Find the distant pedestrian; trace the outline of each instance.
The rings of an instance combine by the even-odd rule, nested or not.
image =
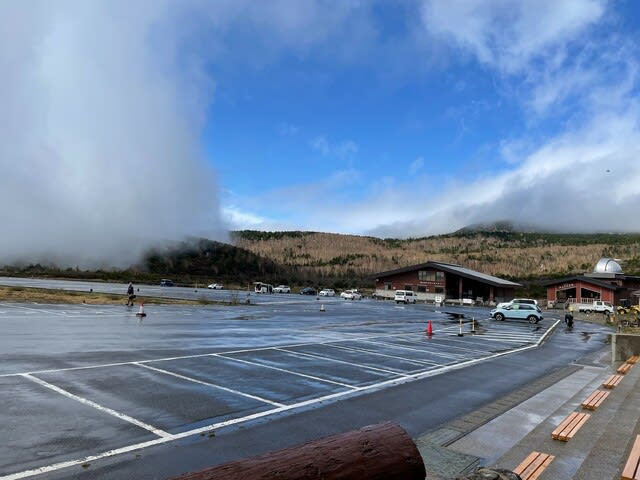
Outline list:
[[[565,318],[564,320],[568,328],[572,328],[573,326],[573,316],[571,312],[570,311],[565,314]]]
[[[127,306],[133,306],[134,304],[134,300],[136,296],[134,292],[134,288],[132,282],[129,282],[128,288],[127,289],[127,293],[128,297]]]

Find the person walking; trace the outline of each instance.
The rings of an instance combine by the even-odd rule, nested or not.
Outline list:
[[[134,288],[132,282],[129,282],[128,288],[127,289],[127,293],[128,297],[127,306],[133,306],[134,304],[134,298],[135,300],[136,296],[134,293]]]

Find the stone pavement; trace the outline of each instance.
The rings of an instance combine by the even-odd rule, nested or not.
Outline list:
[[[640,433],[640,364],[632,369],[597,410],[592,412],[589,420],[569,443],[551,439],[551,432],[569,413],[580,410],[580,404],[590,393],[599,388],[604,380],[616,370],[611,364],[610,347],[606,347],[592,359],[586,359],[543,378],[532,384],[455,421],[420,436],[415,441],[424,459],[428,480],[453,480],[456,476],[471,472],[479,465],[513,470],[533,449],[557,456],[540,478],[560,480],[597,480],[618,478],[636,434]]]

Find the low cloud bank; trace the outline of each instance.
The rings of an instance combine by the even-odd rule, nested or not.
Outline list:
[[[215,175],[200,149],[199,136],[214,86],[199,64],[179,65],[179,33],[167,28],[170,12],[165,2],[61,2],[5,2],[0,5],[0,64],[3,74],[0,80],[0,162],[3,168],[0,177],[0,265],[20,261],[54,261],[61,266],[125,266],[135,261],[148,245],[196,233],[223,240],[226,231],[219,215],[218,188]]]

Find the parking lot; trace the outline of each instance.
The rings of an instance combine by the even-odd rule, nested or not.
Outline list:
[[[26,478],[192,436],[211,435],[223,428],[232,428],[277,414],[281,415],[427,377],[485,359],[536,346],[555,323],[549,319],[534,327],[525,322],[497,322],[486,319],[486,309],[464,309],[465,315],[477,321],[460,323],[442,311],[422,305],[398,306],[390,302],[367,300],[352,302],[337,298],[318,300],[297,295],[280,295],[261,304],[230,307],[147,306],[147,318],[137,319],[134,309],[118,306],[0,304],[0,319],[4,334],[1,339],[0,400],[5,407],[0,415],[5,434],[0,450],[0,479]],[[426,337],[427,322],[432,321],[433,337]]]

